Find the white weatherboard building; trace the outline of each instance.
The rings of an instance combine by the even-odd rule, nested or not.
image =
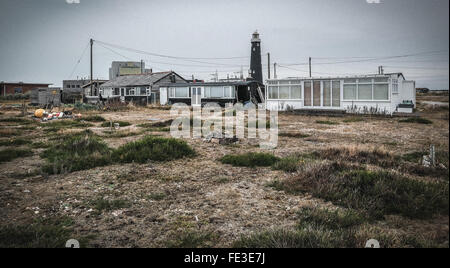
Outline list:
[[[320,78],[297,78],[275,79],[267,80],[266,89],[266,106],[268,110],[273,110],[284,111],[293,109],[296,110],[337,110],[346,111],[352,113],[375,113],[380,114],[407,113],[412,113],[416,105],[416,95],[415,82],[406,80],[402,73],[357,76]]]

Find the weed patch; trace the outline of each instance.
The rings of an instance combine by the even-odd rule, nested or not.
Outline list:
[[[405,217],[422,219],[431,217],[435,214],[448,215],[449,203],[448,182],[435,183],[412,180],[389,172],[371,171],[334,162],[325,164],[313,165],[297,175],[286,180],[272,185],[289,193],[301,193],[308,192],[316,197],[321,198],[347,208],[365,212],[373,218],[379,219],[386,215],[397,214]]]
[[[0,140],[0,146],[20,146],[30,144],[31,142],[30,140],[20,139],[12,139],[8,140]]]
[[[224,164],[230,164],[234,166],[245,167],[266,167],[271,166],[281,159],[271,154],[267,153],[245,153],[247,154],[235,155],[227,155],[219,160]]]
[[[281,137],[298,138],[307,138],[311,136],[311,135],[299,133],[287,132],[282,132],[284,133],[280,133],[279,136]]]
[[[426,124],[432,124],[434,123],[430,120],[424,118],[418,117],[410,117],[410,118],[399,120],[400,123],[409,123]]]
[[[64,248],[67,240],[73,238],[73,230],[72,228],[73,222],[70,218],[64,217],[65,218],[49,219],[41,219],[31,224],[23,225],[9,225],[0,227],[0,248]],[[87,238],[79,239],[82,247],[86,246]]]
[[[197,231],[188,230],[177,234],[169,241],[167,242],[166,246],[169,248],[210,248],[214,246],[214,242],[216,237],[213,233],[209,232],[204,233]]]
[[[33,155],[33,152],[29,149],[17,149],[13,148],[15,149],[9,149],[1,150],[0,153],[0,163],[8,162],[18,158],[24,157],[28,157]]]
[[[113,152],[113,160],[117,162],[126,163],[136,162],[139,163],[144,163],[149,160],[158,161],[169,161],[186,157],[190,157],[195,155],[195,151],[184,141],[172,138],[164,138],[149,136],[143,137],[143,139],[123,145]]]
[[[88,116],[78,120],[81,120],[79,121],[95,122],[104,122],[107,120],[103,117],[98,115],[91,115],[93,116]]]
[[[90,131],[86,131],[66,136],[46,150],[40,155],[47,160],[47,164],[43,167],[43,171],[50,174],[56,174],[68,172],[68,173],[76,171],[89,169],[100,166],[104,166],[111,163],[110,157],[111,151],[104,142]]]

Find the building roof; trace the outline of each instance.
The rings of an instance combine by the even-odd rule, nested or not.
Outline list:
[[[385,77],[393,75],[397,75],[398,77],[402,77],[406,80],[403,74],[404,73],[386,73],[382,74],[370,74],[364,75],[342,76],[338,76],[318,77],[291,77],[272,79],[268,79],[268,81],[290,80],[296,79],[299,80],[317,80],[338,79],[349,79],[366,78],[381,77]]]
[[[256,83],[262,85],[258,81],[252,80],[248,81],[232,81],[212,82],[191,82],[187,84],[185,83],[170,83],[162,84],[162,86],[172,87],[193,86],[243,86],[247,86]]]
[[[176,74],[179,77],[183,78],[174,72],[171,71],[167,72],[163,72],[147,74],[132,75],[120,76],[113,79],[101,85],[101,88],[121,87],[138,86],[147,86],[151,85],[168,76],[172,74]]]
[[[32,83],[26,82],[28,83],[20,82],[10,82],[0,81],[0,84],[5,85],[29,85],[44,86],[48,86],[53,84],[50,83]]]

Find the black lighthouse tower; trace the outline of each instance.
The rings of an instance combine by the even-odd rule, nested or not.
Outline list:
[[[259,32],[255,31],[252,36],[251,45],[252,43],[251,50],[251,57],[250,72],[250,76],[255,80],[261,83],[262,85],[263,81],[262,67],[261,58],[261,40],[259,37]]]

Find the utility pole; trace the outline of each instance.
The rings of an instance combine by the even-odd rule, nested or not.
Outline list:
[[[91,97],[93,94],[93,48],[94,40],[92,39],[90,39],[90,87],[91,93],[90,91]]]
[[[271,77],[271,69],[270,71],[271,66],[270,57],[270,53],[267,53],[268,59],[268,79],[272,78]]]
[[[312,63],[312,59],[313,58],[309,57],[309,76],[312,77],[312,65],[311,67]]]
[[[274,63],[274,79],[277,79],[277,75],[276,70],[277,63]]]

